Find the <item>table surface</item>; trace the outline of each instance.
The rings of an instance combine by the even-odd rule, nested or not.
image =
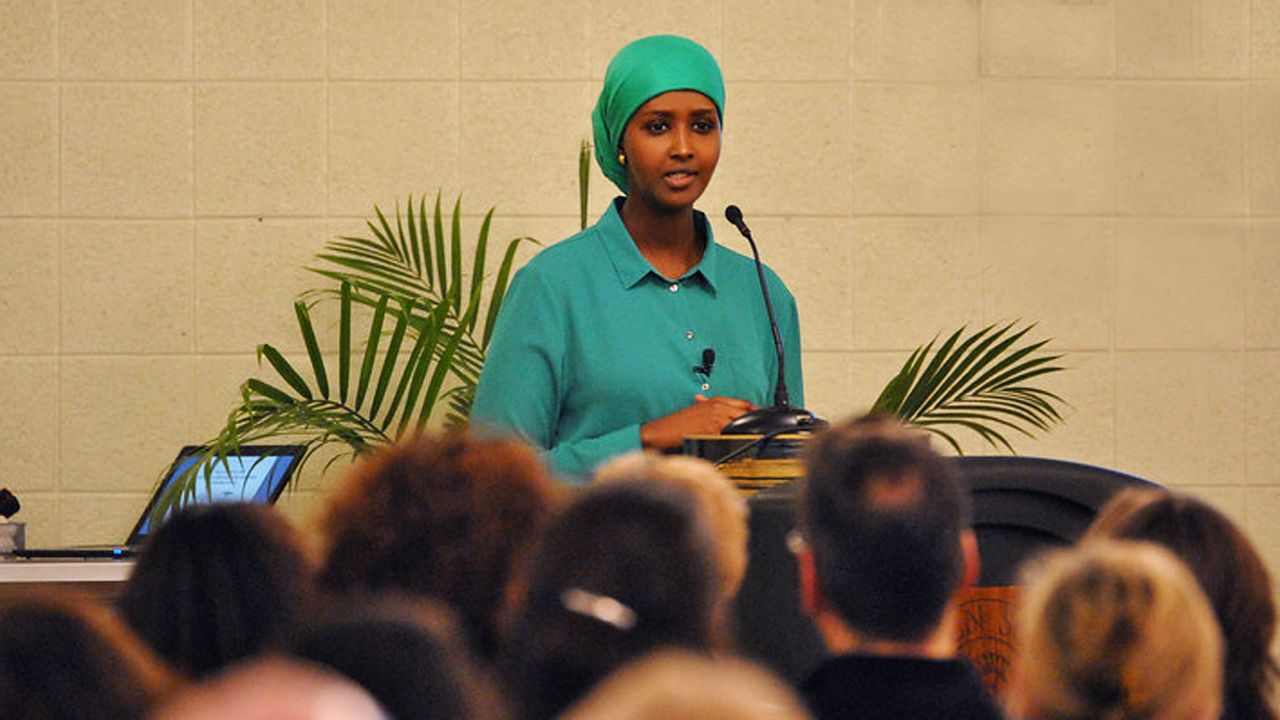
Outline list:
[[[29,560],[17,558],[0,558],[0,583],[118,583],[126,581],[134,566],[134,560],[93,559],[81,560],[76,559],[60,560]]]

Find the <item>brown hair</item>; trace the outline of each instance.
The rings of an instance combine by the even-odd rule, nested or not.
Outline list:
[[[1070,550],[1049,553],[1043,565],[1033,567],[1017,618],[1017,648],[1010,703],[1015,715],[1060,720],[1211,720],[1221,709],[1221,638],[1208,603],[1188,569],[1166,549],[1150,543],[1095,540]]]
[[[136,720],[143,717],[162,696],[177,685],[178,678],[106,608],[83,599],[41,592],[0,599],[0,707],[5,717],[19,720],[90,717],[106,720]]]
[[[1118,494],[1103,509],[1085,537],[1145,540],[1167,547],[1190,567],[1211,604],[1225,639],[1224,717],[1272,720],[1277,717],[1273,698],[1279,669],[1270,653],[1276,630],[1276,613],[1269,573],[1253,546],[1234,523],[1208,504],[1188,495],[1163,491],[1126,490]]]
[[[553,510],[557,494],[540,459],[530,447],[507,439],[479,439],[464,433],[417,436],[379,451],[353,467],[341,488],[330,497],[321,523],[328,540],[328,555],[320,576],[321,585],[344,594],[367,594],[387,591],[436,598],[450,604],[460,614],[476,652],[487,658],[495,651],[500,614],[504,611],[510,580]]]

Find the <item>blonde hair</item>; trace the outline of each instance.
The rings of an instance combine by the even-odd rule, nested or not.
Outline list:
[[[563,720],[808,720],[810,715],[791,690],[769,672],[746,661],[724,658],[718,659],[676,650],[664,650],[655,652],[620,670],[608,678],[563,716]]]
[[[1169,551],[1149,543],[1094,540],[1071,550],[1051,554],[1039,568],[1034,568],[1018,614],[1017,648],[1009,708],[1019,716],[1064,720],[1103,718],[1113,720],[1184,720],[1217,718],[1221,708],[1222,641],[1212,610],[1190,571]]]
[[[1118,532],[1131,518],[1134,513],[1170,495],[1166,490],[1146,488],[1125,488],[1114,494],[1099,511],[1084,535],[1083,540],[1106,539],[1123,539]]]
[[[595,482],[600,483],[644,479],[654,480],[683,488],[694,496],[699,512],[713,537],[716,565],[716,585],[720,599],[725,602],[735,596],[742,582],[747,567],[748,507],[744,498],[728,478],[707,461],[687,456],[664,456],[649,452],[632,452],[607,462],[596,471]]]

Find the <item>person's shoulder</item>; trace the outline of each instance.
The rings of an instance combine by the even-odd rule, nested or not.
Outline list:
[[[587,270],[600,259],[600,251],[596,228],[591,226],[543,248],[521,268],[520,273],[530,277],[537,277],[544,281],[553,281],[566,277],[571,277]]]
[[[717,261],[723,267],[723,271],[735,277],[749,278],[753,285],[758,284],[755,268],[755,261],[751,256],[717,243],[718,253]],[[791,293],[784,280],[771,268],[767,262],[762,262],[766,279],[769,285],[771,294],[778,295],[787,300],[793,299]]]

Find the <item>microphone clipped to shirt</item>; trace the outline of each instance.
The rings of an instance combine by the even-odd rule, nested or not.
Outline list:
[[[695,374],[700,374],[709,379],[716,359],[716,351],[712,348],[705,348],[702,352],[701,365],[695,365],[692,369]]]

